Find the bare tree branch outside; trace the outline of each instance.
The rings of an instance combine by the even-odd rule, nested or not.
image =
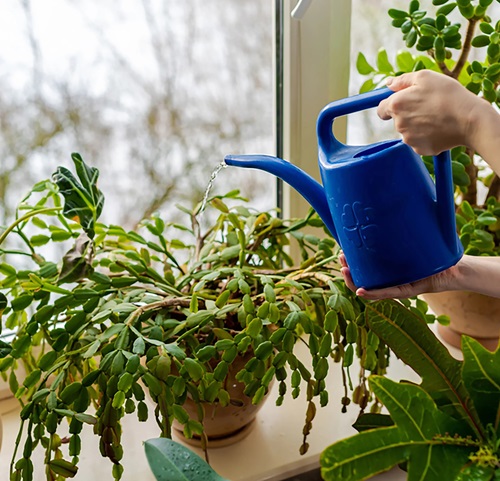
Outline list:
[[[49,4],[32,0],[4,0],[0,8],[0,225],[4,222],[23,193],[33,182],[49,176],[57,166],[69,162],[71,152],[78,152],[101,171],[100,184],[107,197],[106,215],[112,215],[113,221],[133,228],[138,221],[156,211],[175,216],[175,202],[189,206],[200,201],[213,169],[228,152],[273,152],[272,105],[272,4],[265,0],[183,0],[131,0],[113,2],[54,0]],[[274,178],[258,173],[232,171],[213,187],[220,192],[235,188],[269,208],[274,205]]]

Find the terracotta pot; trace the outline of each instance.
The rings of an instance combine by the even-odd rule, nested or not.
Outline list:
[[[452,291],[439,293],[426,294],[422,296],[436,315],[448,315],[450,319],[450,326],[438,325],[438,331],[444,341],[455,347],[460,348],[462,333],[475,339],[488,349],[494,351],[498,346],[500,334],[500,299],[466,291]]]
[[[257,405],[253,405],[250,398],[244,394],[244,384],[235,380],[236,375],[253,356],[253,353],[248,353],[242,356],[238,356],[229,367],[225,389],[228,391],[231,400],[228,406],[223,407],[217,404],[204,403],[205,415],[203,425],[208,438],[210,447],[222,447],[244,438],[251,431],[258,412],[264,403],[264,399]],[[192,419],[198,419],[197,405],[188,397],[183,406]],[[182,436],[183,426],[174,421],[173,428]],[[199,440],[196,436],[191,439],[184,439],[187,443],[199,446]]]

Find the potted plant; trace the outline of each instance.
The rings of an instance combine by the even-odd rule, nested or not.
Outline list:
[[[388,300],[369,304],[365,311],[365,322],[392,351],[419,374],[422,380],[419,385],[405,381],[395,382],[384,376],[373,375],[368,379],[372,390],[387,409],[388,414],[363,413],[354,424],[359,433],[335,443],[325,449],[321,456],[321,474],[324,481],[361,481],[399,466],[407,472],[407,479],[462,481],[469,480],[494,481],[500,474],[500,449],[498,441],[500,402],[500,349],[492,353],[470,337],[462,336],[463,362],[453,358],[425,323],[396,301]],[[151,468],[158,480],[181,481],[224,480],[192,452],[170,440],[151,439],[145,443],[146,454]],[[162,470],[168,468],[169,478],[162,478]],[[197,465],[195,472],[186,468]]]
[[[400,464],[408,473],[408,479],[444,480],[495,480],[500,474],[500,450],[498,440],[500,401],[500,349],[492,353],[470,337],[462,336],[463,362],[453,358],[429,328],[394,301],[381,301],[368,306],[365,312],[367,324],[389,347],[398,356],[421,376],[422,382],[418,385],[407,382],[395,382],[383,376],[370,377],[369,382],[375,394],[385,406],[389,414],[368,414],[360,416],[355,426],[360,432],[352,437],[340,441],[327,448],[321,455],[322,477],[327,481],[340,480],[353,481],[367,479]]]
[[[371,65],[364,54],[358,53],[357,68],[360,73],[369,77],[360,90],[367,91],[381,84],[386,77],[423,69],[431,69],[456,79],[473,92],[493,104],[500,106],[500,22],[489,16],[493,0],[441,0],[425,1],[411,0],[408,5],[408,10],[390,9],[388,13],[392,20],[392,25],[401,30],[406,49],[398,51],[394,64],[389,61],[386,49],[379,49],[375,65]],[[458,147],[452,150],[453,177],[456,188],[457,226],[466,254],[497,256],[500,252],[500,178],[486,167],[485,163],[476,153],[465,147]],[[436,313],[449,315],[451,319],[451,328],[440,327],[440,331],[447,341],[459,348],[461,332],[473,336],[492,349],[496,348],[500,332],[500,300],[466,292],[450,292],[426,295],[425,299]],[[433,170],[432,158],[422,158],[432,174]]]
[[[40,181],[20,203],[15,220],[0,234],[2,254],[0,292],[4,325],[15,333],[10,341],[0,341],[0,370],[8,379],[12,391],[22,404],[20,431],[11,467],[11,480],[31,480],[33,476],[32,452],[35,448],[45,450],[45,468],[47,480],[71,477],[76,473],[81,445],[80,433],[84,422],[93,426],[102,455],[110,459],[115,480],[122,476],[121,418],[134,412],[141,421],[149,416],[144,397],[148,392],[156,405],[154,413],[162,437],[171,438],[174,420],[189,438],[196,434],[207,449],[206,410],[216,405],[218,409],[243,401],[232,397],[227,388],[227,376],[241,356],[248,356],[236,375],[252,405],[260,405],[274,379],[279,386],[278,405],[286,394],[296,398],[301,388],[307,391],[302,452],[307,451],[307,440],[318,402],[322,407],[329,401],[325,379],[331,360],[341,363],[344,376],[344,406],[355,400],[363,412],[370,403],[373,411],[381,409],[377,399],[371,395],[366,381],[368,373],[384,374],[388,359],[387,346],[368,330],[364,321],[365,303],[349,291],[338,275],[336,246],[330,238],[301,232],[306,225],[324,233],[323,223],[312,213],[305,219],[286,221],[265,212],[254,212],[244,205],[228,206],[229,202],[242,202],[236,191],[210,199],[209,204],[219,217],[204,231],[199,222],[199,206],[185,210],[186,224],[170,224],[157,215],[143,222],[138,232],[97,222],[105,199],[97,187],[98,170],[85,164],[78,154],[72,155],[76,174],[61,166],[50,180]],[[297,342],[308,345],[313,367],[309,369],[294,353]],[[291,238],[302,251],[302,265],[294,266],[286,251]],[[405,308],[426,320],[433,321],[422,302]],[[348,370],[357,356],[361,369],[354,381]],[[26,367],[26,376],[18,379],[17,366]],[[69,436],[61,436],[65,424],[69,424]],[[187,406],[194,403],[195,411],[190,414]]]

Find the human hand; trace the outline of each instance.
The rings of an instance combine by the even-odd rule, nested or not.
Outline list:
[[[357,288],[353,282],[347,262],[344,254],[340,254],[339,259],[341,266],[341,273],[345,281],[348,288],[364,299],[371,300],[387,299],[391,298],[396,299],[403,299],[413,297],[425,293],[446,291],[454,288],[454,284],[458,276],[458,264],[433,276],[411,283],[393,287],[378,289],[367,290],[363,288]]]
[[[387,84],[395,93],[380,103],[377,111],[379,116],[384,120],[393,119],[396,130],[402,135],[403,141],[409,145],[420,155],[436,155],[455,146],[464,145],[472,147],[475,130],[477,126],[475,111],[482,109],[487,103],[469,91],[453,78],[428,70],[421,70],[389,79]]]

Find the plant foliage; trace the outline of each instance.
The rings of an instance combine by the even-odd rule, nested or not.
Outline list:
[[[232,401],[225,387],[228,372],[238,356],[249,355],[249,360],[236,376],[254,405],[261,403],[274,379],[278,385],[280,405],[286,394],[296,398],[303,389],[306,393],[302,453],[307,452],[307,440],[318,405],[327,405],[329,397],[326,381],[331,359],[341,364],[344,382],[343,408],[353,400],[363,412],[370,403],[373,411],[381,409],[366,383],[367,373],[384,374],[388,360],[388,348],[365,325],[365,303],[347,289],[338,273],[337,246],[325,233],[321,220],[312,213],[303,220],[282,220],[267,212],[254,212],[243,205],[237,192],[211,198],[209,205],[219,216],[206,232],[201,232],[197,214],[200,208],[184,209],[187,223],[180,225],[164,221],[158,214],[146,219],[138,232],[98,222],[104,198],[96,186],[97,171],[87,166],[76,153],[73,157],[77,175],[59,167],[52,181],[39,182],[19,206],[17,216],[0,237],[1,252],[0,309],[3,325],[14,333],[9,343],[4,338],[0,345],[0,373],[9,380],[11,390],[22,404],[20,432],[11,467],[12,480],[33,480],[32,450],[45,450],[46,477],[50,480],[73,476],[78,468],[83,423],[93,426],[102,455],[111,460],[114,479],[122,477],[122,417],[133,413],[143,422],[150,414],[144,397],[149,394],[155,405],[154,414],[161,437],[171,437],[173,421],[180,423],[187,437],[199,436],[204,447],[208,447],[203,425],[205,403],[227,406]],[[286,251],[290,241],[298,243],[302,256],[301,265],[294,265]],[[305,343],[311,356],[311,369],[296,354],[296,343]],[[423,320],[434,321],[423,303],[408,308]],[[197,415],[189,415],[184,406],[189,397],[198,405]],[[361,369],[353,381],[349,370],[357,356]],[[26,368],[27,378],[19,378],[17,367],[21,362]],[[304,234],[303,227],[316,228],[320,235]],[[69,437],[59,434],[69,424]]]
[[[327,448],[321,456],[322,475],[326,481],[341,480],[352,481],[366,479],[404,463],[409,480],[495,480],[500,474],[500,448],[498,440],[500,416],[500,350],[492,353],[471,338],[462,337],[463,362],[454,359],[427,326],[394,301],[381,301],[368,306],[365,312],[367,324],[398,356],[421,376],[422,382],[418,385],[402,381],[398,383],[381,376],[371,376],[369,382],[372,390],[387,409],[390,415],[370,416],[365,424],[362,415],[359,424],[364,429],[354,436],[338,442]]]
[[[471,91],[500,108],[500,20],[493,19],[489,14],[492,9],[493,0],[413,0],[408,3],[408,10],[389,9],[388,13],[394,27],[400,29],[407,50],[400,50],[392,63],[384,47],[380,49],[374,62],[370,63],[362,52],[358,54],[356,65],[358,72],[368,78],[362,86],[361,91],[368,91],[382,84],[387,77],[424,69],[430,69],[455,78]],[[484,161],[469,148],[462,146],[451,149],[453,180],[456,187],[459,234],[467,255],[498,255],[500,246],[500,180],[496,174],[485,168]],[[422,157],[427,167],[433,174],[433,163],[431,157]],[[487,187],[485,203],[480,197],[481,188]]]

